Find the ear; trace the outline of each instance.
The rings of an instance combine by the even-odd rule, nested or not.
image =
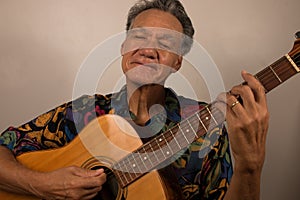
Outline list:
[[[177,61],[176,61],[174,69],[176,70],[176,72],[180,69],[182,65],[183,57],[179,55]]]
[[[120,52],[123,57],[124,54],[124,43],[126,41],[123,41],[123,43],[121,45]]]

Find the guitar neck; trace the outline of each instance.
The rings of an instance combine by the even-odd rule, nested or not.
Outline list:
[[[287,54],[288,55],[286,55],[269,66],[255,75],[255,76],[261,83],[264,87],[266,93],[270,91],[278,86],[299,72],[299,68],[292,58]],[[295,58],[300,57],[300,56],[299,52],[295,57]]]
[[[225,118],[221,111],[213,107],[213,102],[189,117],[183,120],[175,126],[167,131],[155,137],[127,156],[113,165],[116,176],[120,183],[121,187],[125,187],[133,182],[148,172],[152,170],[164,165],[164,163],[169,163],[170,159],[174,158],[174,155],[188,147],[192,142],[203,135],[224,122]],[[299,44],[288,54],[287,54],[269,66],[254,75],[261,83],[265,89],[266,93],[277,87],[290,78],[300,72],[300,45]]]

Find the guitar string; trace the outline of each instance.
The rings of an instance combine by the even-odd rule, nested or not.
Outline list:
[[[255,75],[261,79],[264,79],[266,84],[267,84],[274,81],[274,76],[273,78],[272,73],[265,73],[266,71],[270,71],[270,70],[267,66],[267,68],[258,73],[259,74]],[[281,65],[283,61],[279,60],[278,61],[274,63],[271,65],[269,66],[271,67],[275,70],[279,70],[278,69],[281,71],[276,71],[277,74],[290,72],[292,71],[288,68],[284,67],[285,68],[279,68],[283,66]],[[169,135],[166,139],[166,144],[169,144],[168,139],[170,137]],[[299,55],[296,55],[295,57],[297,60],[300,56],[300,53]],[[202,131],[205,128],[201,127]],[[181,127],[184,129],[185,129],[182,125]],[[188,126],[189,129],[192,126]],[[187,123],[184,124],[187,125]],[[182,130],[181,132],[183,132]]]
[[[277,83],[278,79],[276,75],[277,75],[277,70],[276,72],[277,67],[273,65],[271,65],[264,71],[268,73],[265,73],[261,74],[261,73],[256,75],[257,78],[261,83],[267,91],[268,92],[272,89],[274,84]],[[270,87],[272,88],[269,88]]]
[[[133,152],[132,154],[137,154],[141,153],[143,154],[148,152],[147,159],[147,160],[150,159],[151,165],[154,165],[152,164],[157,162],[155,160],[159,161],[159,158],[160,156],[156,154],[154,150],[160,148],[160,145],[156,138],[155,138],[150,141],[142,146],[142,148],[140,148]],[[134,159],[130,158],[135,155],[133,155],[129,154],[128,156],[123,159],[123,164],[121,164],[120,168],[123,168],[124,166],[125,165],[132,165],[132,160],[134,160]],[[135,160],[135,164],[143,164],[142,156],[139,155],[139,158]],[[150,170],[150,168],[149,168],[145,170]],[[155,148],[153,149],[153,146]],[[148,153],[151,152],[151,154]],[[132,168],[131,166],[129,167]],[[152,159],[152,163],[151,161]],[[155,165],[156,167],[156,164]],[[133,170],[134,172],[134,169]]]
[[[151,162],[152,159],[153,161],[153,157],[157,158],[157,156],[160,157],[159,155],[156,155],[152,147],[153,147],[156,149],[161,149],[161,145],[158,143],[157,138],[154,138],[154,139],[143,145],[143,151],[139,151],[141,152],[138,151],[142,149],[141,148],[132,153],[134,154],[139,153],[146,153],[150,151],[151,152],[153,152],[153,154],[149,156],[149,155],[146,157],[150,158],[151,165],[154,165],[152,164],[156,162],[155,161]],[[122,162],[123,160],[123,164],[120,164],[120,162],[118,162],[119,164],[119,168],[123,168],[126,166],[131,165],[129,168],[135,171],[131,166],[132,166],[132,160],[134,160],[135,165],[143,164],[145,165],[144,161],[142,160],[140,154],[138,159],[132,159],[132,155],[130,153],[129,155],[121,160]],[[162,151],[161,155],[162,158],[166,158],[166,156],[165,154],[164,156]],[[150,168],[146,168],[146,170],[150,170]],[[169,138],[168,136],[166,139],[166,141],[168,137]],[[167,142],[164,143],[167,144]],[[156,164],[158,165],[160,163]],[[159,159],[157,160],[158,161],[159,161]]]
[[[183,121],[185,121],[184,125],[178,126],[178,125],[172,128],[181,127],[181,129],[188,130],[189,129],[193,127],[187,124],[190,122],[194,125],[195,124],[199,125],[198,124],[200,123],[198,119],[195,118],[195,114],[191,115],[193,120],[192,122],[190,117]],[[210,126],[206,123],[205,121],[201,127],[195,132],[198,132],[192,135],[193,137],[191,141],[188,141],[188,144],[187,144],[183,147],[180,146],[180,148],[176,153],[188,146],[192,141],[194,141],[195,137],[199,137],[198,133],[200,132],[204,134],[208,128],[205,128]],[[156,142],[153,144],[154,139],[147,144],[147,142],[143,147],[144,152],[143,153],[147,152],[149,149],[152,153],[153,152],[153,148],[150,147],[158,147],[154,149],[160,149],[161,149],[161,145],[157,142],[157,138],[155,138]],[[167,131],[161,135],[163,136],[161,137],[165,137],[165,142],[163,142],[162,146],[167,146],[170,144],[169,140],[175,139],[175,142],[178,143],[178,139],[177,137],[177,142],[173,135],[172,134],[166,135],[172,131]],[[203,116],[207,119],[205,120],[207,121],[211,120],[213,115],[203,109],[195,113],[201,116],[200,119],[204,121],[201,117]],[[130,161],[134,160],[135,164],[144,164],[142,159],[141,158],[141,162],[136,162],[136,159],[130,159],[129,157],[130,155],[124,159],[123,163],[123,167],[119,167],[122,168],[126,165],[130,164],[131,166],[132,162]],[[160,160],[164,161],[165,159],[169,157],[162,152]],[[180,139],[184,138],[185,135],[184,135],[182,130],[180,131],[182,135]],[[152,155],[152,158],[156,156],[157,158],[157,156],[154,151],[154,155]],[[224,118],[220,111],[217,112],[222,115],[220,117]],[[215,123],[214,128],[218,125]],[[210,108],[209,105],[205,109]],[[215,114],[215,111],[212,111],[213,114]],[[150,170],[150,168],[149,168],[145,170]],[[204,110],[206,112],[203,114]],[[206,127],[203,127],[203,125],[206,126]],[[151,162],[152,166],[153,165],[152,163],[154,162]],[[173,150],[169,148],[171,151]],[[209,115],[209,117],[206,116]],[[175,134],[178,135],[178,133]],[[175,153],[171,154],[174,155],[174,154]],[[137,160],[140,161],[140,159]]]
[[[264,81],[265,85],[266,85],[274,81],[274,76],[273,78],[272,73],[263,73],[271,70],[268,68],[272,67],[274,70],[278,69],[276,70],[280,69],[281,66],[279,65],[275,62],[268,67],[261,71],[256,74],[257,77],[263,81]],[[153,145],[153,141],[147,145],[147,143],[144,147],[143,145],[145,153],[149,150],[150,150],[149,145],[157,147],[161,149],[159,142],[157,145]],[[170,143],[168,139],[173,139],[172,135],[170,135],[166,137],[165,136],[165,135],[162,135],[162,137],[164,136],[165,138],[165,141],[163,145],[169,145]],[[145,164],[142,159],[139,159],[135,160],[134,158],[134,163],[139,164]],[[132,163],[127,157],[127,162],[124,163],[124,165],[130,164]],[[197,132],[205,131],[203,127],[201,126],[199,131]],[[163,155],[162,159],[163,161],[166,157],[167,156],[162,153]],[[295,59],[298,59],[300,56],[300,54],[295,56]],[[277,71],[276,71],[277,74],[282,73]],[[191,126],[186,127],[189,128],[193,126]],[[157,143],[156,137],[155,139],[156,143]],[[185,129],[185,127],[181,127],[184,129]],[[138,153],[140,152],[136,152],[134,153]],[[111,172],[108,174],[112,174]],[[187,123],[184,124],[187,125]],[[184,148],[183,146],[182,150]],[[153,152],[154,154],[156,153],[154,152]],[[153,154],[152,157],[154,157]],[[142,160],[141,161],[141,162],[138,161]],[[170,147],[169,149],[171,150]],[[284,67],[283,69],[285,69]],[[193,121],[192,123],[194,123]],[[197,123],[199,123],[198,121]],[[182,130],[181,132],[183,132]],[[174,139],[176,139],[175,137]],[[177,133],[176,134],[177,136]],[[150,168],[149,169],[150,171]]]
[[[276,62],[272,64],[268,67],[259,72],[254,76],[256,76],[261,80],[263,81],[265,85],[270,84],[268,83],[274,82],[274,77],[272,73],[267,73],[265,72],[270,71],[270,67],[271,67],[275,70],[276,74],[278,74],[283,73],[287,71],[290,72],[291,70],[285,67],[286,68],[279,68],[282,66],[280,65],[282,61],[278,60],[279,64]],[[169,136],[166,132],[167,137],[165,137],[165,141],[162,145],[168,145],[170,144],[169,140],[174,138],[176,140],[181,143],[183,142],[178,141],[178,139],[182,139],[184,137],[179,138],[173,137],[171,133]],[[157,145],[153,145],[153,140],[151,144],[150,142],[149,144],[144,146],[144,153],[145,153],[150,150],[149,145],[152,146],[156,147],[161,148],[161,145],[158,143]],[[110,177],[115,174],[113,169],[108,171],[106,170],[105,170],[107,175]],[[292,59],[297,61],[295,61],[298,65],[299,60],[298,61],[296,60],[300,58],[300,54],[298,52]],[[198,131],[199,132],[205,132],[205,129],[202,125]],[[141,158],[137,160],[141,160],[141,162],[133,161],[137,164],[145,164]],[[184,125],[188,125],[187,128],[193,127],[187,124],[189,123],[184,123]],[[186,126],[181,125],[181,129],[186,129]],[[129,159],[129,162],[123,164],[126,165],[132,163]],[[193,122],[186,120],[186,122],[190,122],[193,124],[196,122],[192,121]],[[186,147],[181,147],[179,144],[180,148],[184,149]],[[200,111],[196,113],[200,115]],[[175,136],[179,136],[177,132]],[[164,160],[165,155],[162,156],[164,156],[162,160]],[[197,123],[199,123],[199,120],[197,120]],[[179,131],[182,133],[183,135],[183,131]],[[276,71],[276,70],[280,70],[281,71]],[[164,136],[166,135],[162,135],[162,137]],[[152,155],[153,159],[154,155]]]
[[[274,76],[272,79],[272,74],[270,73],[262,73],[268,71],[269,71],[268,66],[267,68],[263,70],[256,75],[259,79],[264,80],[265,84],[267,85],[269,83],[274,81]],[[280,65],[279,66],[276,62],[269,67],[273,67],[274,70],[279,69]],[[149,145],[157,147],[160,149],[161,149],[159,142],[157,145],[153,145],[153,141],[152,143],[149,143]],[[131,160],[127,158],[127,161],[123,165],[132,164]],[[162,154],[162,158],[160,159],[164,160],[166,156],[163,152]],[[146,147],[146,151],[150,149],[149,148],[148,145],[143,146]],[[144,163],[142,162],[137,163],[135,159],[134,162],[134,163],[139,164]],[[278,60],[279,64],[283,61]],[[156,137],[155,139],[156,143],[157,143]],[[277,71],[276,73],[281,73]],[[166,137],[167,141],[168,141],[168,136],[167,139]],[[183,132],[182,130],[181,132]],[[155,153],[154,151],[153,153]],[[138,160],[140,160],[139,158]],[[130,168],[132,168],[131,166]],[[179,127],[180,129],[180,126]],[[133,170],[134,172],[134,169]]]
[[[128,164],[132,165],[132,164],[131,160],[134,160],[132,159],[128,159],[128,158],[131,155],[127,156],[127,158],[124,159],[126,161],[122,163],[124,164],[122,165],[130,165]],[[136,162],[137,160],[140,161],[140,159],[135,159],[134,161],[136,165],[140,164],[144,164],[143,163],[142,159],[141,162]],[[148,143],[150,144],[143,146],[148,148],[146,148],[146,152],[147,150],[151,150],[148,146],[148,145],[153,146],[155,146],[151,144],[153,144],[153,140],[152,143]],[[169,140],[167,139],[171,137],[171,135],[170,135],[167,137],[166,138],[167,141],[162,145],[166,145],[171,143],[166,142]],[[162,161],[166,160],[166,155],[162,155],[161,160],[164,160]],[[157,144],[159,145],[155,145],[156,147],[161,148],[161,145]],[[206,131],[203,129],[205,128],[201,127],[203,130],[201,131]],[[153,152],[154,155],[151,156],[154,157],[155,153],[156,152]],[[182,150],[185,147],[181,147]],[[188,142],[191,143],[191,141]],[[131,165],[130,168],[132,168]],[[151,168],[147,169],[150,170],[150,169]],[[126,176],[125,174],[124,176]],[[187,126],[187,123],[186,124]]]
[[[283,67],[279,73],[284,74],[285,72],[286,74],[288,70],[289,74],[294,73],[290,76],[291,78],[291,76],[296,74],[294,70],[296,69],[292,67],[290,62],[288,60],[287,62],[290,67],[291,68]],[[296,54],[294,58],[291,60],[296,61],[294,60],[299,59],[300,53]],[[278,68],[281,67],[279,64]]]
[[[262,71],[257,74],[257,78],[258,76],[262,83],[263,81],[265,85],[266,86],[271,83],[274,83],[274,80],[279,80],[275,78],[277,77],[275,76],[274,78],[274,74],[275,73],[278,75],[278,72],[275,70],[280,69],[278,68],[282,66],[280,64],[285,60],[282,58],[280,59],[274,63],[270,65]],[[272,72],[271,67],[273,70],[273,71]],[[273,72],[274,70],[274,73],[273,74]]]
[[[131,156],[129,155],[124,159],[122,160],[126,160],[122,163],[124,164],[121,164],[120,168],[123,168],[125,164],[126,165],[130,165],[129,164],[131,165],[132,164],[131,160],[133,159],[128,158]],[[144,150],[149,151],[150,149],[153,153],[154,155],[151,156],[154,157],[155,153],[156,152],[153,152],[153,147],[152,149],[149,147],[154,146],[153,144],[154,139],[152,142],[152,143],[147,143],[149,144],[144,146]],[[142,161],[141,163],[139,159],[138,158],[139,162],[136,162],[136,159],[135,161],[136,165],[140,164],[144,161],[140,160]],[[158,143],[157,142],[157,147],[159,147]],[[150,157],[152,157],[147,156],[151,159]],[[123,175],[126,176],[126,174]],[[131,169],[131,166],[130,167]]]
[[[264,73],[266,69],[267,71],[271,66],[276,71],[276,67],[277,69],[281,67],[282,66],[278,65],[278,61],[280,61],[284,58],[286,57],[284,57],[278,60],[274,63],[269,66],[257,74],[256,75],[256,76],[260,76],[262,72],[262,76],[260,78],[265,80],[262,81],[265,81],[265,85],[272,83],[274,80],[274,76],[273,78],[272,73],[268,74],[265,74],[264,76],[263,71]],[[300,53],[298,51],[298,53],[293,56],[292,55],[292,60],[296,63],[300,62],[299,57],[300,57]],[[276,73],[280,74],[278,73],[284,73],[284,71],[280,71],[278,72],[275,73],[278,74]],[[283,70],[285,70],[283,69],[289,70],[285,68],[280,69]],[[295,49],[296,51],[300,48],[296,49],[298,48]]]
[[[276,83],[278,80],[279,79],[275,76],[278,75],[279,77],[281,73],[286,73],[286,71],[291,72],[292,70],[286,67],[282,68],[282,62],[286,62],[286,60],[282,58],[285,58],[283,57],[269,66],[263,70],[259,72],[255,75],[258,79],[264,86],[267,90],[270,90],[265,87],[269,86],[271,84],[272,89],[280,84],[281,84],[281,82],[274,86],[273,84],[277,84]],[[265,73],[268,71],[269,71],[269,73]],[[274,74],[273,74],[275,71],[276,75]],[[272,66],[273,72],[271,69]],[[276,82],[273,81],[277,80],[276,81]]]
[[[133,177],[129,178],[126,174],[121,174],[121,177],[120,175],[118,176],[124,180],[123,176],[125,176],[128,178],[125,178],[130,180],[125,182],[131,183],[130,182],[134,180],[136,180],[134,179],[140,176],[140,174],[135,171],[136,170],[132,168],[131,165],[133,162],[136,165],[141,165],[145,163],[141,160],[139,159],[135,160],[131,158],[133,157],[127,157],[127,158],[124,163],[125,164],[121,165],[121,168],[127,165],[129,166],[130,164],[130,167],[128,168],[132,169],[133,173],[131,173],[131,177],[132,175],[136,176],[132,178]],[[160,155],[157,156],[162,158],[160,159],[163,161],[165,160],[165,156],[163,153]],[[153,158],[156,153],[154,151],[152,157]],[[153,143],[149,144],[152,146],[156,146],[158,145],[153,145]],[[149,149],[147,145],[146,144],[146,149]],[[171,144],[167,142],[166,142],[166,144]],[[202,128],[201,128],[201,129],[205,130]],[[131,161],[134,160],[134,162]],[[148,169],[146,168],[145,168],[146,170]],[[183,132],[182,130],[181,132]],[[183,138],[182,136],[181,138]],[[162,155],[164,156],[161,156]],[[150,171],[150,168],[149,169]]]
[[[168,141],[169,138],[173,136],[169,135],[166,134],[171,131],[167,131],[163,133],[162,134],[162,135],[158,136],[152,140],[150,142],[145,144],[144,146],[143,144],[143,151],[138,152],[141,153],[146,153],[150,151],[151,153],[153,150],[153,148],[150,147],[154,147],[154,149],[162,149],[161,148],[162,145],[167,145],[167,142],[163,140],[160,140],[165,142],[159,142],[159,139],[156,138],[162,137],[164,136],[167,141]],[[168,155],[163,155],[162,153],[158,153],[161,154],[161,159],[163,159]],[[176,128],[176,126],[172,128],[172,129]],[[155,157],[155,155],[152,155],[152,157]],[[185,147],[180,147],[183,148]],[[140,150],[139,148],[138,150]]]
[[[259,79],[263,79],[266,80],[265,84],[267,84],[271,81],[272,82],[274,81],[274,77],[272,78],[271,79],[269,74],[272,74],[270,73],[262,73],[267,71],[271,70],[267,68],[263,70],[256,75]],[[150,150],[149,145],[155,147],[153,146],[160,148],[160,146],[157,142],[156,137],[155,140],[152,140],[149,144],[144,146],[147,153],[147,150]],[[133,159],[129,160],[127,155],[127,160],[125,159],[124,165],[132,164],[131,160]],[[276,66],[271,66],[275,69],[280,67],[280,65],[274,65]],[[137,165],[142,163],[143,162],[138,162],[135,160],[134,159],[134,163],[137,164]],[[153,145],[153,141],[154,141],[156,141],[157,145]],[[167,139],[171,136],[166,137],[167,142],[169,140]],[[163,158],[167,156],[163,155],[164,157],[161,159],[163,160],[165,159]],[[182,129],[180,132],[183,133]],[[184,130],[185,128],[181,126]],[[201,129],[205,129],[203,128],[201,127]],[[188,123],[183,124],[185,125]],[[179,126],[178,126],[179,128],[181,127]],[[154,152],[153,152],[154,154],[156,153]],[[132,168],[131,166],[129,167]],[[277,71],[276,73],[278,73]],[[136,151],[135,153],[137,153]],[[140,160],[139,158],[138,160]]]
[[[300,66],[300,52],[299,52],[293,57],[294,59],[293,60],[297,65],[300,69],[300,67],[299,64]]]

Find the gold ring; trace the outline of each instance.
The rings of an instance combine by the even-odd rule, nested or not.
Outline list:
[[[241,103],[237,100],[236,102],[232,103],[231,108],[232,108],[238,104]]]

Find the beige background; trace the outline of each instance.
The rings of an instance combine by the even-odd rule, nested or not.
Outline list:
[[[66,101],[71,100],[74,81],[81,64],[94,47],[108,38],[123,31],[125,24],[125,19],[128,9],[134,1],[104,0],[0,0],[0,83],[1,101],[0,108],[1,114],[0,129],[4,130],[11,125],[17,126],[50,109]],[[294,41],[293,34],[300,29],[300,0],[261,0],[244,1],[236,0],[218,1],[204,0],[200,1],[184,0],[186,8],[192,19],[196,29],[196,40],[205,47],[217,65],[222,75],[226,89],[241,82],[240,71],[244,68],[253,74],[275,61],[290,50]],[[300,182],[299,162],[298,158],[300,134],[300,96],[299,92],[300,76],[296,76],[268,95],[271,118],[267,146],[267,156],[262,178],[262,199],[299,199],[298,195]],[[191,79],[191,84],[200,86],[195,90],[202,100],[209,100],[206,87],[186,66],[181,72]],[[118,68],[118,60],[115,67],[107,71],[115,73],[98,85],[98,92],[107,92],[112,90],[116,78],[121,74]],[[177,91],[186,95],[184,89],[179,87]],[[109,79],[111,83],[104,83]]]

